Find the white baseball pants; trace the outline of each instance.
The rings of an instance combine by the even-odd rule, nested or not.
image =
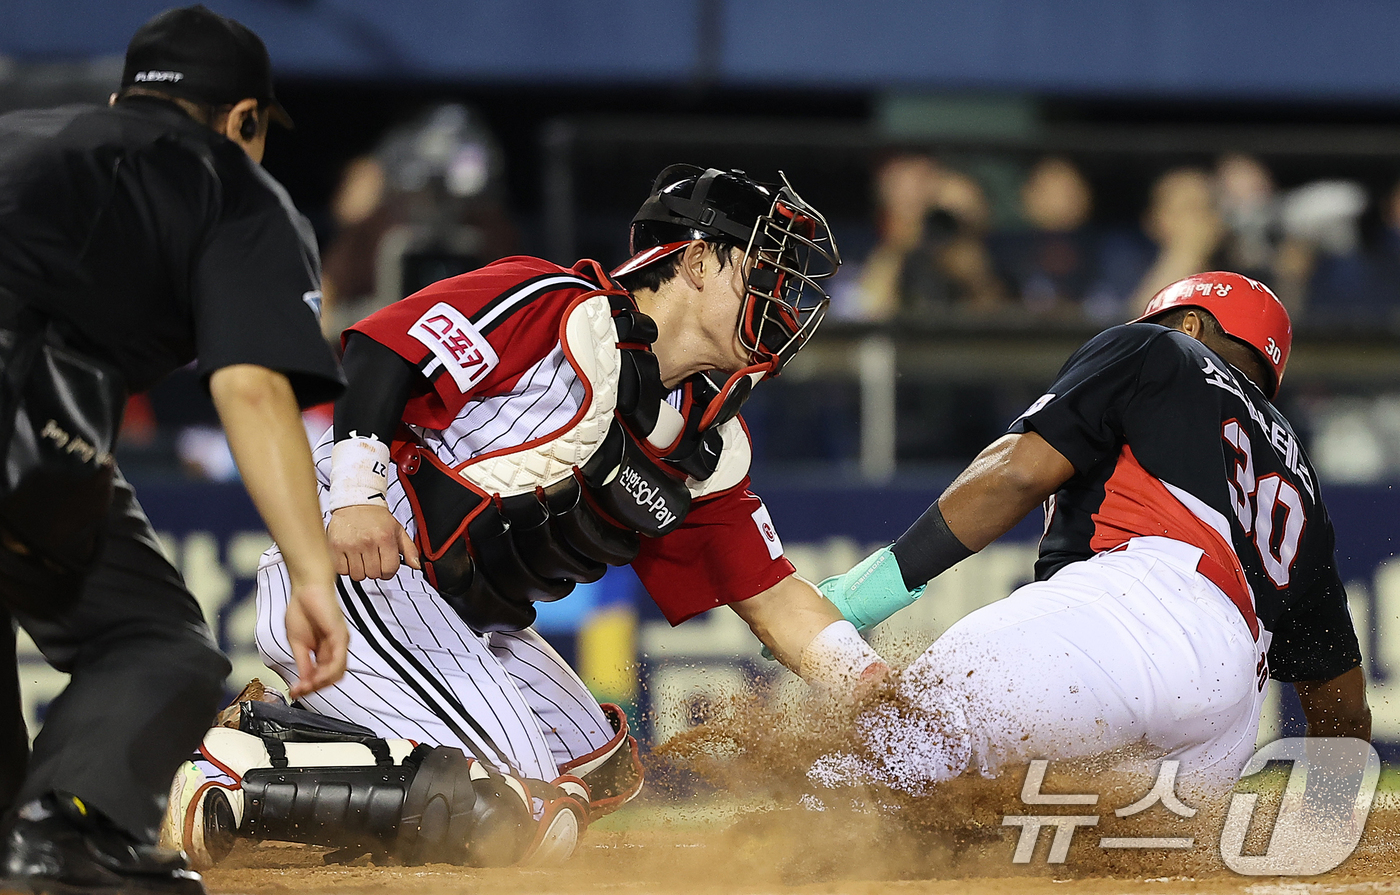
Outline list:
[[[1032,583],[958,621],[909,667],[901,684],[904,697],[917,708],[902,718],[890,712],[868,714],[859,722],[875,756],[884,763],[875,776],[915,792],[972,767],[987,775],[1035,759],[1068,759],[1145,745],[1153,756],[1181,761],[1180,775],[1205,786],[1234,780],[1253,751],[1264,694],[1267,632],[1256,643],[1238,609],[1217,586],[1195,570],[1201,550],[1160,536],[1133,539],[1126,548],[1065,567],[1048,581]]]
[[[396,577],[388,581],[337,579],[340,601],[350,627],[348,666],[342,681],[299,700],[308,709],[368,727],[381,736],[456,747],[503,772],[550,781],[558,775],[558,766],[604,746],[615,732],[584,684],[552,647],[533,629],[510,633],[479,634],[471,630],[417,572],[404,566]],[[265,663],[290,686],[298,679],[284,624],[290,583],[280,553],[274,548],[264,555],[258,574],[256,642]]]

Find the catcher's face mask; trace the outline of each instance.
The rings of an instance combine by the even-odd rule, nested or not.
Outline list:
[[[797,194],[781,171],[782,185],[774,188],[751,180],[744,172],[675,164],[662,171],[653,184],[650,196],[632,220],[631,237],[632,257],[611,273],[615,277],[626,275],[682,251],[692,240],[721,237],[744,247],[745,292],[736,329],[739,341],[750,357],[745,374],[775,375],[810,337],[823,318],[830,299],[817,281],[833,275],[841,261],[825,218]]]
[[[750,237],[743,261],[745,272],[745,295],[738,322],[738,337],[754,365],[767,365],[767,376],[776,375],[813,334],[826,314],[830,299],[819,281],[833,275],[841,263],[839,253],[824,216],[800,197],[780,171],[783,182],[768,212],[758,219]]]

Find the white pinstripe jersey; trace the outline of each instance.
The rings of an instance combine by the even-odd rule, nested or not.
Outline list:
[[[581,262],[570,270],[538,259],[516,257],[437,283],[350,327],[393,350],[418,368],[430,388],[411,396],[402,419],[415,438],[451,467],[488,453],[520,446],[567,427],[583,406],[588,391],[568,359],[559,335],[561,322],[577,298],[600,288],[616,288],[594,262]],[[712,607],[752,597],[793,572],[762,502],[749,491],[746,475],[737,485],[697,499],[680,529],[662,538],[645,540],[634,567],[653,597],[673,624]],[[412,536],[416,532],[410,504],[391,463],[386,497],[391,510]],[[328,494],[333,433],[328,431],[313,450],[325,510]],[[727,449],[748,449],[746,432],[736,425],[726,436]],[[745,444],[728,445],[730,433]]]

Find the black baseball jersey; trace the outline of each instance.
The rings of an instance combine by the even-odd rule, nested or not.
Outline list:
[[[1109,329],[1088,342],[1069,359],[1048,392],[1011,426],[1012,433],[1036,432],[1072,463],[1077,473],[1051,498],[1036,568],[1037,580],[1046,580],[1066,565],[1121,546],[1133,537],[1159,535],[1190,543],[1206,552],[1199,568],[1234,601],[1255,633],[1260,624],[1274,636],[1268,655],[1272,676],[1285,681],[1329,679],[1360,664],[1360,652],[1334,558],[1335,538],[1314,471],[1290,425],[1253,383],[1194,338],[1156,324],[1134,323]]]
[[[190,119],[174,103],[134,97],[113,107],[81,106],[17,112],[0,117],[0,293],[57,317],[75,348],[117,366],[132,391],[143,391],[168,372],[197,358],[203,375],[230,364],[255,364],[286,373],[303,405],[332,400],[344,386],[336,362],[319,329],[320,270],[313,232],[280,185],[233,142]]]

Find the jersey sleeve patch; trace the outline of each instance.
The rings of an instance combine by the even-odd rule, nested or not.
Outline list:
[[[775,560],[783,555],[783,549],[781,541],[777,534],[766,506],[761,504],[752,514],[753,521],[763,539],[770,558]]]
[[[422,372],[430,378],[440,366],[451,376],[459,391],[466,393],[499,364],[499,357],[486,338],[459,310],[444,302],[439,302],[426,311],[409,329],[409,335],[430,350],[434,356]]]
[[[1043,395],[1030,405],[1014,422],[1018,422],[1021,420],[1033,415],[1045,407],[1052,400],[1057,396],[1052,392]]]

